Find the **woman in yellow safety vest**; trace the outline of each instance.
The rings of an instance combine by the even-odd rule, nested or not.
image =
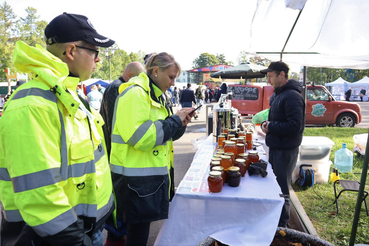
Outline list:
[[[187,125],[191,118],[191,108],[185,108],[172,115],[162,94],[174,84],[175,78],[179,76],[181,70],[179,65],[172,56],[166,53],[159,53],[151,56],[146,64],[147,72],[133,78],[127,83],[122,84],[120,88],[121,93],[117,99],[114,112],[113,122],[111,158],[111,166],[114,189],[117,201],[117,216],[125,221],[128,230],[126,245],[146,245],[149,233],[150,222],[168,218],[169,200],[174,191],[173,178],[173,146],[172,141],[179,139],[185,131]]]

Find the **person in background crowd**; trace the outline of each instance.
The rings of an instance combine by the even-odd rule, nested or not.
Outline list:
[[[87,94],[87,100],[90,106],[91,107],[98,111],[100,110],[102,99],[102,94],[97,90],[97,86],[96,85],[92,85],[91,87],[91,91]]]
[[[227,87],[226,83],[223,83],[221,86],[220,91],[219,89],[215,96],[215,100],[218,102],[221,96],[221,94],[227,94]]]
[[[119,94],[119,86],[123,83],[127,82],[133,77],[137,76],[141,73],[145,71],[143,65],[139,62],[130,62],[125,68],[123,74],[119,78],[108,85],[103,96],[100,109],[100,113],[103,118],[105,123],[103,126],[104,133],[106,141],[106,147],[109,159],[110,158],[111,146],[111,138],[112,120],[114,111],[115,101]]]
[[[21,41],[16,42],[13,58],[14,65],[20,72],[37,74],[34,79],[21,86],[10,98],[3,112],[0,124],[0,166],[2,173],[0,180],[0,194],[2,218],[1,225],[1,245],[51,245],[55,246],[76,245],[99,246],[103,245],[102,228],[106,219],[114,209],[114,201],[109,163],[105,151],[104,137],[101,126],[103,121],[99,113],[85,105],[78,97],[76,89],[79,82],[89,79],[100,59],[98,47],[110,47],[114,41],[97,33],[87,16],[63,13],[52,20],[45,28],[46,50],[40,46],[32,47]]]
[[[174,99],[174,106],[178,106],[179,102],[179,91],[177,87],[174,87],[173,95]]]
[[[360,96],[362,102],[363,100],[364,95],[365,97],[366,91],[364,88],[360,90]]]
[[[290,217],[290,198],[289,187],[291,180],[292,173],[296,165],[300,145],[302,141],[305,124],[305,103],[301,93],[303,89],[301,84],[296,80],[292,79],[288,80],[288,75],[289,67],[283,62],[278,61],[270,64],[268,68],[260,71],[262,73],[267,73],[268,81],[275,90],[270,99],[270,109],[268,119],[261,124],[262,131],[266,134],[266,144],[269,148],[269,161],[271,164],[278,183],[284,196],[285,202],[281,214],[278,226],[286,228]]]
[[[353,90],[349,89],[345,92],[345,97],[346,101],[350,101],[350,99],[352,91]]]
[[[203,102],[204,97],[203,94],[202,89],[202,85],[199,85],[197,89],[196,90],[195,96],[196,96],[197,107],[201,105]],[[201,107],[196,111],[199,113],[201,112]]]
[[[191,88],[191,84],[189,82],[187,85],[187,89],[183,90],[182,91],[181,97],[180,99],[180,103],[183,109],[184,108],[190,108],[194,106],[192,105],[196,105],[196,101],[195,97],[194,92]],[[197,119],[198,117],[197,115],[195,111],[194,118]]]
[[[209,97],[209,90],[207,87],[205,90],[205,103],[208,103]]]
[[[82,99],[86,100],[87,98],[87,96],[86,96],[81,88],[82,87],[77,86],[77,90],[76,88],[77,92],[77,93]]]
[[[105,87],[101,86],[101,84],[97,83],[96,86],[98,91],[103,95],[105,91]]]
[[[150,56],[145,66],[147,72],[133,78],[127,83],[122,84],[119,89],[121,93],[117,99],[113,120],[111,161],[111,167],[117,206],[117,218],[122,218],[127,225],[127,232],[126,246],[136,245],[134,246],[146,245],[149,236],[150,222],[168,218],[169,202],[174,193],[173,168],[173,146],[172,142],[180,138],[184,133],[187,125],[190,120],[190,114],[192,108],[185,108],[172,115],[164,100],[163,95],[170,87],[174,85],[175,79],[180,73],[180,66],[171,55],[164,52]]]
[[[186,86],[183,86],[182,90],[180,90],[179,95],[179,102],[180,100],[183,92],[186,88]]]
[[[210,87],[209,90],[209,101],[211,104],[214,97],[213,94],[214,96],[214,92]]]

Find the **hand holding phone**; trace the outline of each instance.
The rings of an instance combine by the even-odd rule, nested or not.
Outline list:
[[[202,108],[202,103],[201,105],[197,107],[188,114],[192,117],[195,111],[199,109],[201,106]]]

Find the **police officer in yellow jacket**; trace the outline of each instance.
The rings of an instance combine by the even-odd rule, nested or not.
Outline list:
[[[96,63],[100,61],[98,47],[108,47],[114,44],[114,41],[98,34],[86,16],[63,13],[52,20],[45,29],[47,50],[38,45],[31,47],[19,40],[16,44],[13,60],[18,70],[24,73],[33,72],[34,80],[28,82],[17,89],[5,106],[0,123],[0,199],[2,204],[1,245],[103,245],[101,230],[104,222],[114,209],[114,199],[112,195],[112,184],[109,165],[105,150],[105,145],[102,129],[103,121],[100,115],[81,100],[76,93],[76,88],[79,82],[88,79],[96,67]]]
[[[122,218],[127,225],[127,237],[126,246],[135,245],[146,245],[149,233],[150,222],[168,217],[169,199],[174,190],[173,183],[173,150],[172,140],[176,140],[182,136],[190,119],[191,108],[185,108],[172,115],[163,97],[163,93],[173,85],[181,70],[179,65],[172,56],[166,53],[161,53],[151,56],[145,66],[147,72],[133,78],[127,83],[122,84],[120,88],[121,92],[116,101],[115,110],[113,118],[112,145],[110,160],[111,164],[113,183],[117,201],[117,218]]]

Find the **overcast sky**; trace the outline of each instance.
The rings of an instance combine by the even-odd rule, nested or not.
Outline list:
[[[193,60],[202,53],[207,52],[213,54],[224,54],[227,60],[238,64],[237,59],[241,51],[249,51],[250,25],[256,5],[256,0],[154,0],[30,0],[8,0],[7,3],[12,7],[15,14],[19,17],[26,17],[25,9],[29,6],[35,8],[41,20],[50,21],[56,16],[65,12],[86,15],[99,33],[115,40],[119,47],[129,53],[141,51],[147,53],[164,51],[172,54],[181,65],[184,70],[191,69]]]

